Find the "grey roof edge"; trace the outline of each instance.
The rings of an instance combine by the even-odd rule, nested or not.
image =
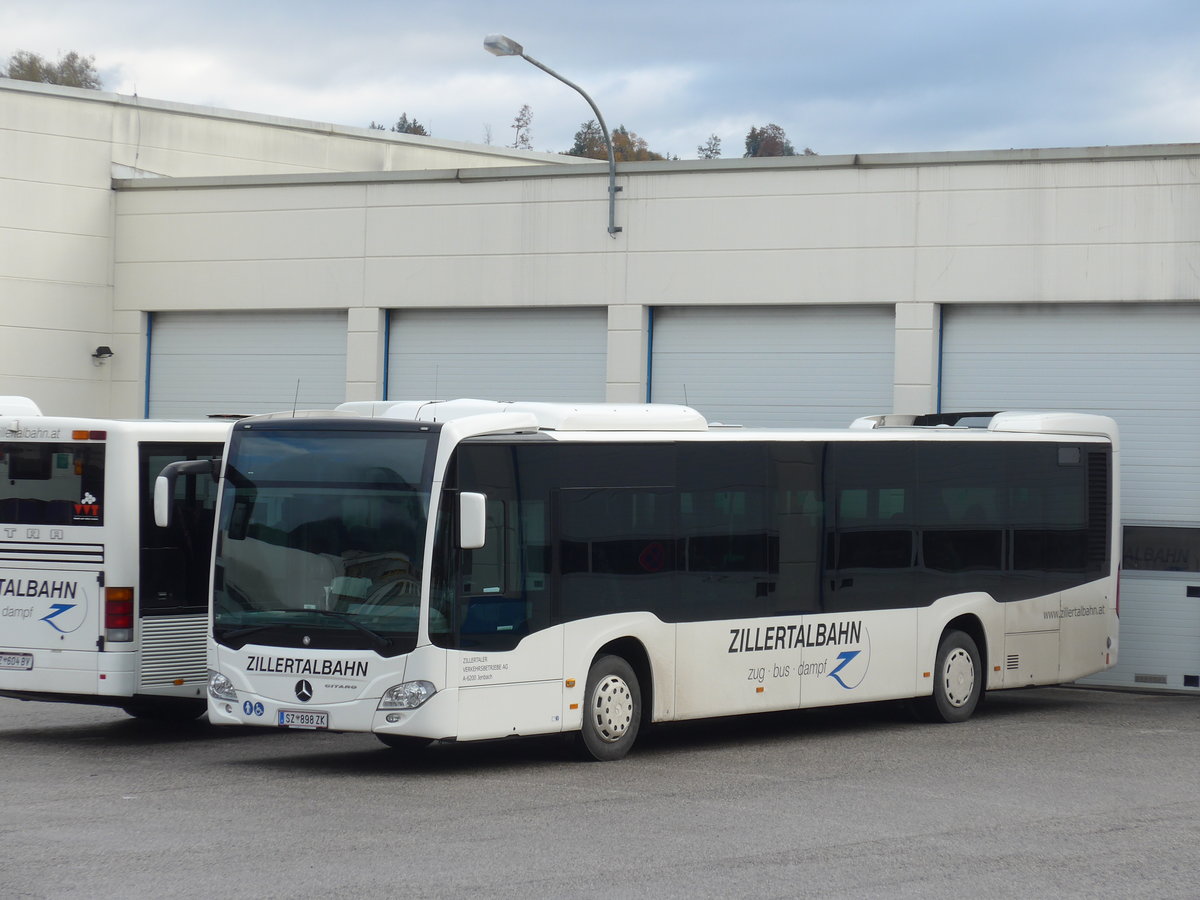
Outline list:
[[[424,148],[452,150],[484,157],[518,160],[539,160],[547,164],[570,165],[580,164],[579,158],[549,152],[521,150],[427,136],[403,134],[374,129],[340,125],[154,99],[90,89],[85,89],[23,81],[0,76],[0,91],[33,93],[145,110],[152,110],[179,115],[247,123],[296,131],[417,146]]]
[[[664,174],[802,169],[858,169],[991,164],[1030,164],[1052,162],[1087,162],[1182,158],[1200,158],[1200,143],[1185,144],[1141,145],[1076,148],[1020,149],[988,151],[945,151],[914,153],[893,153],[638,162],[618,162],[617,175]],[[113,188],[119,190],[169,190],[187,188],[258,187],[310,184],[375,184],[442,181],[475,182],[553,177],[607,176],[607,162],[590,160],[568,167],[555,165],[358,172],[168,178],[113,178]]]

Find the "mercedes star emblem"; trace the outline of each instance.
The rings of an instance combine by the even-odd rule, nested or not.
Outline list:
[[[311,684],[306,680],[299,680],[295,686],[295,694],[298,700],[302,702],[308,702],[313,697],[313,690]]]

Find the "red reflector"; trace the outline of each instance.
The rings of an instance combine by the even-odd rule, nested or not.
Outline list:
[[[97,430],[95,431],[90,431],[88,434],[89,439],[94,440],[106,440],[107,436],[107,432],[103,430]]]
[[[105,588],[105,629],[130,629],[134,628],[133,617],[133,589],[126,587]]]

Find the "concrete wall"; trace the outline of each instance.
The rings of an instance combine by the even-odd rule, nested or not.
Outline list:
[[[385,309],[599,305],[609,307],[608,397],[617,401],[644,397],[646,309],[657,305],[894,304],[896,309],[895,410],[920,413],[935,408],[940,305],[963,303],[1197,301],[1200,293],[1200,145],[1187,146],[630,164],[620,166],[616,239],[607,234],[607,169],[600,163],[574,167],[255,179],[197,179],[178,184],[119,181],[114,309],[129,322],[146,310],[217,308],[358,308],[349,342],[360,358],[347,393],[358,400],[381,395],[365,374],[380,368],[360,355],[383,345],[371,328]]]
[[[579,164],[572,158],[238,113],[0,78],[0,349],[0,393],[33,395],[47,413],[140,415],[144,375],[144,311],[126,306],[113,310],[114,230],[113,175],[138,178],[245,175],[264,176],[303,173],[470,167]],[[117,353],[110,362],[95,366],[91,354],[98,345],[110,345]],[[172,293],[170,277],[159,292]]]

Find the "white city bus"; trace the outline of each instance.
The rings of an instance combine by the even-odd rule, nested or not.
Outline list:
[[[388,746],[413,749],[435,740],[471,740],[566,732],[587,757],[616,760],[627,752],[643,723],[908,698],[933,720],[956,722],[969,718],[984,691],[1067,682],[1114,664],[1117,650],[1117,431],[1111,418],[1062,412],[864,418],[845,430],[758,430],[713,426],[687,407],[451,402],[344,405],[358,414],[324,418],[251,418],[235,425],[225,462],[214,563],[208,716],[213,723],[373,732]]]
[[[156,718],[196,717],[205,711],[207,588],[216,500],[213,477],[178,480],[172,528],[158,529],[152,514],[155,477],[168,462],[221,456],[230,422],[124,421],[45,416],[26,398],[0,396],[0,654],[0,696],[28,700],[75,702],[122,707],[133,716]]]

